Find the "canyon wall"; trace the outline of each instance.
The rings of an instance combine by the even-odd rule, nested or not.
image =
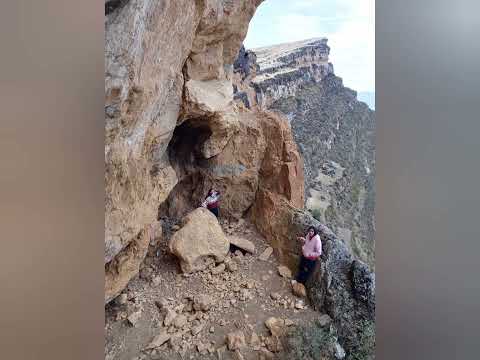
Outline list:
[[[234,74],[234,99],[250,109],[268,109],[280,112],[288,118],[294,138],[305,162],[305,207],[319,220],[333,229],[354,255],[374,268],[374,249],[375,227],[374,223],[375,185],[375,125],[374,112],[356,98],[356,92],[343,86],[342,79],[335,75],[329,57],[330,49],[325,38],[319,38],[250,50],[242,49],[235,63]]]
[[[106,195],[105,222],[105,240],[106,302],[111,301],[137,272],[139,266],[145,255],[150,236],[147,230],[157,217],[159,205],[165,201],[180,179],[169,159],[168,148],[177,126],[188,121],[192,127],[204,128],[210,135],[199,145],[203,158],[211,158],[220,152],[240,126],[231,104],[232,93],[231,78],[233,65],[248,28],[248,24],[261,0],[224,1],[218,0],[114,0],[105,2],[105,174]]]

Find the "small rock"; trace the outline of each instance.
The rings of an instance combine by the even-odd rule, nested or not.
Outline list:
[[[197,311],[207,311],[211,308],[212,304],[212,301],[210,297],[206,295],[201,294],[194,297],[193,308]]]
[[[330,316],[327,314],[322,314],[318,320],[318,321],[321,327],[324,327],[330,324],[332,320]]]
[[[293,321],[289,319],[285,319],[284,321],[285,325],[286,326],[288,327],[294,325],[294,322]]]
[[[243,348],[246,344],[245,339],[243,332],[239,330],[239,331],[232,332],[227,335],[227,345],[228,349],[232,351]]]
[[[250,241],[246,239],[236,236],[229,236],[230,243],[239,248],[249,253],[254,253],[255,251],[255,245]],[[243,257],[243,253],[241,251],[237,250],[235,252],[236,255],[238,251]]]
[[[123,305],[127,303],[128,299],[127,294],[125,293],[120,294],[117,298],[116,301],[118,305]]]
[[[160,298],[159,300],[155,301],[156,306],[161,310],[166,309],[168,306],[168,301],[164,298]]]
[[[175,318],[177,315],[177,313],[173,310],[169,308],[167,308],[167,311],[164,320],[164,325],[166,326],[170,326],[173,322]]]
[[[226,321],[224,319],[220,319],[219,324],[221,326],[225,326],[226,325]]]
[[[174,225],[170,228],[174,231],[178,231],[180,228],[180,226],[178,225]]]
[[[255,285],[255,281],[250,279],[248,280],[247,281],[245,285],[247,289],[253,289]]]
[[[273,336],[280,336],[284,335],[285,331],[285,323],[283,319],[276,318],[274,317],[270,317],[265,321],[265,325],[270,331]]]
[[[272,292],[270,295],[270,296],[273,300],[277,300],[279,299],[281,295],[277,292]]]
[[[302,303],[304,302],[298,301],[295,304],[295,309],[301,310],[305,308],[304,304]]]
[[[291,270],[287,267],[283,265],[281,265],[277,267],[278,271],[278,272],[282,277],[290,279],[292,276]]]
[[[131,313],[127,318],[128,322],[133,326],[135,327],[141,316],[141,312],[139,309],[138,311]]]
[[[271,247],[267,247],[262,253],[259,257],[259,259],[263,261],[267,261],[270,256],[273,252],[273,248]]]
[[[146,350],[150,349],[154,349],[159,347],[169,340],[171,336],[164,331],[159,334],[160,335],[155,336],[149,345],[145,348]]]
[[[209,330],[210,333],[214,333],[215,331],[215,330],[214,326],[211,326]]]
[[[181,314],[181,315],[176,316],[174,320],[174,326],[177,328],[181,328],[187,324],[187,317],[185,315]]]
[[[264,282],[269,280],[270,277],[267,275],[263,275],[262,277],[262,281],[264,281]]]
[[[226,264],[226,266],[227,270],[231,272],[234,272],[238,270],[238,266],[235,262],[231,261]]]
[[[152,280],[152,284],[154,287],[158,287],[161,283],[162,282],[162,278],[159,276],[154,276]]]
[[[223,263],[221,263],[221,264],[211,270],[211,274],[213,275],[217,275],[223,272],[224,272],[225,268],[225,264]]]
[[[302,283],[298,282],[294,282],[292,285],[292,290],[293,294],[299,297],[304,298],[307,296],[306,288],[305,287]]]
[[[191,331],[192,335],[195,336],[200,333],[203,329],[204,328],[204,324],[199,324],[201,325],[198,325],[192,328]]]
[[[185,307],[185,304],[181,304],[177,306],[174,309],[174,311],[178,313],[182,313]]]

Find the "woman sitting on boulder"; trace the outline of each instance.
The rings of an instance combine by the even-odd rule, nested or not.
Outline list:
[[[314,226],[310,226],[305,237],[298,237],[298,240],[303,243],[302,250],[302,254],[298,274],[295,281],[305,284],[306,282],[313,272],[317,261],[322,253],[322,245],[320,237],[317,230]]]
[[[208,193],[205,199],[202,203],[201,206],[205,208],[208,208],[218,219],[219,215],[219,206],[220,192],[211,188],[208,192]]]

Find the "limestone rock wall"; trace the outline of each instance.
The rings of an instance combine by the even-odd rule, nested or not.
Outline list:
[[[249,21],[262,0],[223,1],[219,0],[114,0],[105,2],[105,127],[105,183],[106,188],[105,237],[106,302],[110,301],[134,275],[144,257],[148,236],[142,236],[157,216],[159,204],[165,201],[179,179],[169,160],[167,149],[177,125],[189,119],[211,129],[212,135],[204,142],[202,151],[205,157],[211,157],[218,154],[238,127],[230,106],[232,89],[230,81],[233,63],[247,31]]]

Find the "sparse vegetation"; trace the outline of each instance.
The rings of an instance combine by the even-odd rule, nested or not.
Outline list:
[[[325,212],[325,218],[327,222],[333,221],[337,219],[337,214],[335,209],[333,205],[329,205]]]
[[[311,210],[311,212],[312,215],[316,220],[321,221],[321,213],[320,209],[315,209]]]
[[[359,324],[358,331],[358,337],[351,353],[347,355],[346,360],[371,360],[375,359],[375,324],[370,321],[364,321]]]
[[[337,333],[334,326],[322,327],[317,321],[312,324],[298,327],[288,333],[283,342],[285,351],[282,355],[281,360],[318,360],[316,359],[326,360],[335,359],[335,344],[337,341]],[[363,321],[358,324],[357,332],[358,336],[353,339],[347,339],[348,348],[345,360],[375,360],[375,324],[370,321]]]
[[[351,197],[354,204],[358,203],[360,196],[360,190],[361,192],[360,185],[356,182],[355,181],[352,185],[351,192]]]
[[[333,354],[332,353],[336,339],[336,333],[333,326],[322,327],[317,321],[312,324],[298,327],[293,330],[285,337],[284,342],[285,353],[281,356],[283,360],[306,360],[331,359]]]

